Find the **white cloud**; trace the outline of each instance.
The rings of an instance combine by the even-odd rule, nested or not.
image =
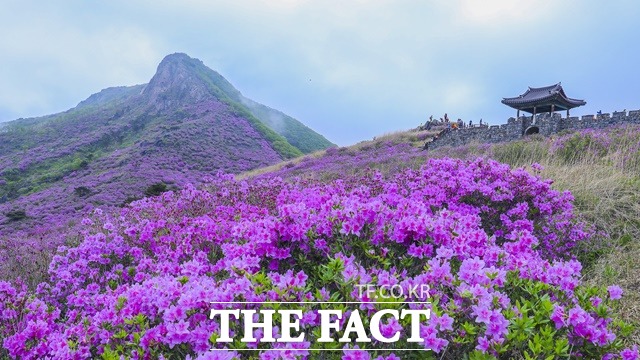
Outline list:
[[[4,113],[13,114],[17,117],[40,115],[63,110],[74,105],[94,92],[109,86],[130,85],[148,81],[162,55],[151,37],[135,26],[102,26],[98,23],[88,27],[80,21],[71,21],[62,14],[54,12],[45,16],[49,9],[25,6],[21,9],[13,8],[15,16],[5,15],[0,17],[3,23],[1,32],[13,35],[0,37],[0,46],[3,50],[3,56],[0,65],[0,74],[3,80],[0,84],[0,96]]]
[[[560,15],[564,15],[564,1],[544,0],[484,0],[480,1],[476,0],[462,0],[458,2],[457,12],[460,14],[462,22],[471,22],[472,24],[492,27],[508,25],[515,26],[521,26],[541,21],[545,18],[554,18]]]
[[[455,82],[446,85],[441,88],[442,103],[446,108],[453,109],[462,112],[477,105],[478,102],[482,101],[483,96],[481,95],[477,85],[467,82]]]

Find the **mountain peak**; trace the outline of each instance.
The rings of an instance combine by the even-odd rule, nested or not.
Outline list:
[[[185,102],[194,103],[209,99],[212,95],[211,82],[206,80],[209,76],[209,72],[216,73],[204,65],[202,61],[191,57],[183,53],[176,53],[166,56],[160,63],[155,74],[146,87],[143,92],[149,99],[153,103],[160,108],[168,108],[173,106],[180,102]]]
[[[188,55],[184,53],[177,52],[172,54],[166,55],[162,62],[175,61],[199,61],[198,59],[192,58]]]
[[[184,53],[173,53],[165,56],[158,66],[157,72],[163,71],[168,68],[179,66],[184,66],[192,68],[199,67],[206,67],[200,59],[193,58],[188,55]]]

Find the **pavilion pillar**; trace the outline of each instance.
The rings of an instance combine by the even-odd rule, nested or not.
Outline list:
[[[534,106],[533,110],[532,121],[532,125],[535,125],[536,123],[536,117],[535,119],[536,113],[536,107]]]
[[[517,114],[516,118],[517,120],[520,116],[520,109],[517,109]]]
[[[568,119],[570,115],[569,109],[567,109],[566,118]]]
[[[555,111],[555,106],[553,103],[551,106],[551,112],[550,114],[552,118]]]

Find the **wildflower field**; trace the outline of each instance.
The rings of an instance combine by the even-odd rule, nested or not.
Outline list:
[[[255,359],[555,359],[638,359],[636,323],[624,313],[626,292],[613,281],[603,283],[585,278],[585,265],[592,271],[610,254],[601,249],[619,245],[619,239],[633,233],[635,224],[612,224],[607,213],[596,219],[588,210],[601,203],[576,189],[580,198],[553,186],[554,171],[589,165],[593,170],[620,169],[617,176],[629,179],[628,189],[635,189],[633,143],[639,138],[637,129],[612,130],[608,132],[569,134],[559,138],[427,153],[403,141],[378,141],[295,160],[266,173],[240,179],[220,173],[199,184],[136,201],[123,208],[107,207],[87,215],[56,240],[64,244],[50,257],[34,252],[49,269],[39,275],[4,272],[5,281],[0,281],[0,356],[22,359]],[[390,319],[382,322],[382,334],[403,334],[393,347],[374,341],[365,344],[317,343],[318,302],[362,302],[357,307],[341,305],[344,310],[370,314],[380,309],[398,309],[414,305],[379,302],[356,292],[356,284],[397,285],[406,290],[418,284],[428,284],[432,315],[419,329],[425,351],[393,351],[417,346],[406,341],[407,321]],[[270,301],[296,302],[304,314],[300,330],[307,333],[304,343],[216,342],[221,324],[208,316],[212,302],[250,301],[243,307],[252,310]],[[47,240],[45,236],[23,240],[34,244]],[[240,333],[241,326],[232,322],[231,333]],[[4,244],[18,239],[2,238]],[[614,204],[627,204],[624,198]],[[629,211],[636,211],[631,200]]]

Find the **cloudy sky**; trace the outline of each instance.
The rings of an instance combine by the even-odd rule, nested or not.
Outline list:
[[[241,0],[55,1],[0,0],[0,121],[36,116],[67,110],[91,94],[107,87],[147,83],[164,55],[183,51],[222,74],[248,97],[292,115],[341,146],[390,132],[415,127],[430,115],[486,121],[497,125],[516,113],[499,102],[504,97],[520,95],[528,86],[544,86],[561,81],[569,96],[587,100],[587,106],[573,110],[575,115],[640,108],[640,1],[521,0],[379,1],[357,0]]]

